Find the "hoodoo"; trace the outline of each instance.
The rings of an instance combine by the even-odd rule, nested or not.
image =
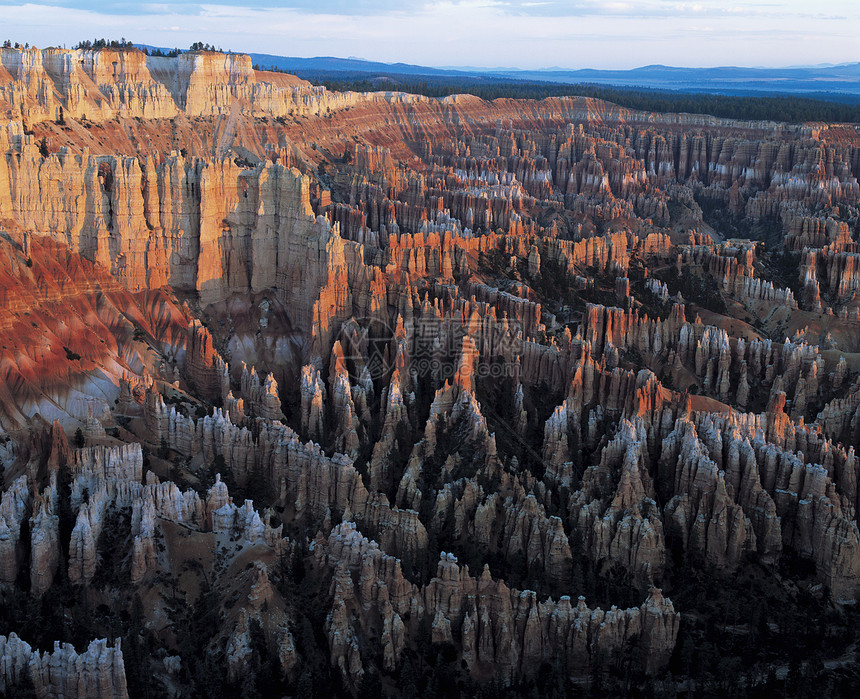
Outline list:
[[[469,94],[434,98],[398,92],[338,92],[253,66],[250,56],[203,50],[158,57],[133,49],[2,49],[0,60],[0,691],[71,697],[425,694],[471,696],[486,691],[555,696],[581,686],[613,696],[646,685],[668,693],[702,687],[752,692],[794,681],[795,665],[775,652],[817,653],[834,693],[849,685],[854,603],[860,590],[860,464],[855,453],[860,432],[860,135],[854,126],[796,124],[638,111],[585,97],[485,101]]]

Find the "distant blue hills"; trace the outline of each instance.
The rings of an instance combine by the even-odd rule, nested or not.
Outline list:
[[[731,66],[704,68],[696,68],[650,65],[628,70],[579,69],[575,70],[560,69],[526,70],[506,68],[439,68],[403,63],[383,63],[354,58],[322,57],[305,58],[256,53],[250,53],[251,61],[265,70],[273,68],[294,73],[301,77],[327,79],[386,79],[396,85],[399,77],[411,81],[425,77],[438,83],[442,78],[479,80],[489,82],[544,82],[560,84],[590,84],[667,91],[747,96],[775,94],[804,96],[860,105],[860,63],[803,67],[767,68],[751,68]]]

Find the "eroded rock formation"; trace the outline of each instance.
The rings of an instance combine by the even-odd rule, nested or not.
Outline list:
[[[641,682],[650,674],[669,692],[668,665],[688,683],[692,637],[726,649],[749,637],[761,645],[786,642],[791,624],[776,623],[780,605],[795,622],[806,608],[838,626],[860,591],[858,319],[859,140],[850,129],[636,112],[586,98],[484,101],[464,94],[437,100],[399,93],[333,93],[287,75],[255,70],[248,56],[207,51],[148,57],[135,50],[1,49],[0,144],[0,466],[0,585],[13,610],[57,603],[74,639],[113,638],[122,619],[122,648],[94,640],[83,654],[45,637],[20,614],[0,643],[0,690],[32,684],[39,696],[123,696],[129,691],[199,695],[203,676],[240,694],[359,693],[369,687],[417,683],[440,695],[449,676],[467,694],[492,681],[525,695],[555,677],[562,683]],[[725,221],[769,240],[731,238]],[[709,619],[708,593],[724,613]],[[768,605],[746,598],[766,588]],[[755,660],[781,674],[769,656]]]

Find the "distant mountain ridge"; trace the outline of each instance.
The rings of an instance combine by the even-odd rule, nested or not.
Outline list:
[[[738,95],[787,94],[837,98],[842,97],[839,101],[860,101],[860,62],[806,67],[760,68],[733,66],[702,68],[648,65],[628,70],[612,70],[588,68],[572,70],[557,68],[527,70],[504,68],[445,67],[441,68],[404,63],[386,63],[354,58],[342,58],[329,56],[305,58],[258,53],[249,53],[253,63],[264,69],[275,69],[294,72],[302,77],[321,76],[340,77],[415,76],[465,78],[482,78],[491,80],[541,82],[568,84],[590,83],[620,87],[632,87],[674,91]]]
[[[250,53],[251,60],[265,69],[272,66],[284,70],[296,70],[337,71],[371,73],[383,72],[404,75],[426,75],[468,77],[478,74],[474,72],[451,69],[442,69],[403,63],[394,63],[390,64],[353,58],[323,57],[304,58],[296,57],[286,57],[267,54]]]
[[[686,90],[724,92],[752,91],[756,92],[803,93],[831,92],[849,94],[860,94],[860,62],[835,66],[802,68],[754,68],[731,66],[707,68],[692,68],[655,65],[650,65],[628,70],[602,70],[596,69],[517,71],[499,71],[488,74],[531,80],[546,80],[556,82],[587,82],[621,86],[630,86],[676,90]]]

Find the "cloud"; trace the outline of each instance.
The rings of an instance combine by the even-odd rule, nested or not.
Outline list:
[[[653,63],[672,65],[782,65],[856,60],[856,43],[860,22],[854,3],[828,2],[827,13],[816,14],[805,2],[727,4],[713,0],[690,2],[647,0],[635,3],[622,0],[559,2],[555,0],[405,0],[393,3],[389,0],[314,2],[307,0],[256,0],[252,7],[236,0],[136,4],[121,1],[93,7],[79,0],[51,0],[50,4],[0,2],[0,15],[4,17],[5,38],[38,45],[71,45],[84,38],[124,36],[136,42],[171,47],[202,41],[238,51],[300,56],[362,56],[371,60],[438,65],[629,68]],[[845,15],[839,22],[830,19],[837,14]]]
[[[72,10],[91,10],[100,15],[115,16],[179,15],[207,16],[221,8],[250,12],[263,10],[290,11],[308,15],[369,16],[421,16],[440,4],[459,12],[479,8],[492,8],[511,16],[577,17],[598,16],[653,17],[750,15],[831,19],[858,17],[856,0],[829,0],[827,13],[811,11],[807,0],[740,2],[729,6],[722,0],[699,0],[692,2],[673,0],[451,0],[442,4],[429,0],[251,0],[177,0],[171,3],[114,1],[93,4],[92,0],[36,0],[29,5],[60,7]],[[22,3],[15,0],[0,0],[0,7],[21,7]]]

